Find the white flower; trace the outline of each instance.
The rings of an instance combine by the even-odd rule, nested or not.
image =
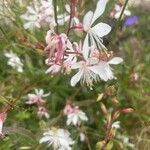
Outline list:
[[[45,103],[45,102],[42,98],[46,97],[50,95],[50,92],[45,94],[44,95],[44,90],[42,89],[35,89],[35,94],[28,94],[28,101],[25,103],[30,104],[37,104],[41,103],[39,104]]]
[[[112,124],[112,128],[114,128],[119,129],[120,127],[120,121],[117,121]]]
[[[71,86],[75,86],[80,80],[82,84],[86,83],[90,88],[93,86],[93,82],[95,82],[99,81],[99,79],[98,75],[94,73],[91,69],[91,65],[96,64],[97,60],[96,63],[94,59],[92,60],[88,59],[87,61],[82,61],[74,63],[71,67],[71,69],[79,69],[78,73],[75,74],[71,79]]]
[[[70,136],[70,133],[66,130],[59,128],[61,129],[52,128],[52,129],[44,133],[43,132],[43,136],[40,140],[40,143],[47,142],[49,145],[50,147],[52,144],[53,149],[56,150],[69,150],[73,149],[71,147],[72,144],[73,146],[74,142]]]
[[[114,79],[114,74],[113,76],[112,68],[109,66],[113,64],[114,65],[121,64],[119,63],[123,62],[123,59],[119,57],[115,57],[113,58],[107,62],[105,61],[101,61],[96,65],[91,66],[90,69],[92,71],[96,74],[98,74],[101,79],[105,81],[111,80]]]
[[[32,29],[36,27],[40,28],[41,26],[39,22],[38,23],[39,12],[39,8],[35,3],[34,7],[32,6],[28,6],[27,8],[27,12],[25,14],[21,15],[21,18],[25,20],[27,22],[24,24],[24,28],[27,29]]]
[[[90,46],[93,46],[98,49],[102,49],[105,48],[103,44],[102,45],[102,40],[101,38],[106,35],[111,31],[111,27],[107,24],[106,23],[102,23],[102,22],[97,24],[93,26],[94,22],[102,15],[104,11],[108,0],[99,0],[97,4],[97,5],[96,9],[94,13],[92,11],[86,12],[88,13],[84,16],[83,23],[83,27],[85,32],[87,32],[87,34],[83,43],[83,55],[85,59],[87,59],[89,54]],[[90,40],[90,44],[89,42]]]
[[[114,14],[114,18],[117,19],[119,18],[123,9],[123,6],[117,5],[116,3],[115,8],[115,12],[117,13]],[[126,16],[130,16],[131,14],[131,12],[127,9],[129,8],[126,8],[123,13],[123,17]]]
[[[123,60],[123,59],[119,57],[115,57],[108,61],[100,60],[99,59],[95,57],[90,57],[92,58],[89,58],[85,61],[81,61],[73,64],[72,67],[72,69],[79,69],[78,73],[75,74],[71,79],[71,85],[74,86],[81,80],[82,83],[86,83],[91,89],[93,85],[93,82],[98,82],[100,79],[105,81],[112,80],[114,77],[112,70],[112,68],[110,66],[111,64],[116,65],[122,62]]]
[[[82,111],[77,107],[75,107],[73,112],[69,113],[67,116],[67,125],[68,125],[72,124],[76,126],[81,124],[82,121],[88,121],[88,119],[85,113]]]
[[[7,63],[7,64],[11,66],[15,69],[17,69],[18,72],[23,72],[23,64],[20,59],[16,54],[11,51],[9,52],[5,52],[4,55],[9,59]]]
[[[35,91],[36,95],[42,97],[46,97],[50,95],[50,92],[45,94],[44,95],[44,90],[42,89],[35,89]]]
[[[54,16],[54,11],[53,7],[52,0],[41,0],[40,2],[38,1],[33,1],[32,5],[27,7],[27,10],[25,14],[21,15],[21,18],[25,20],[27,22],[24,24],[24,28],[27,29],[32,29],[36,27],[40,28],[41,26],[41,25],[45,24],[45,23],[49,25],[53,25],[53,26],[55,25]]]
[[[84,142],[86,138],[85,134],[81,132],[80,135],[80,141],[83,142]]]

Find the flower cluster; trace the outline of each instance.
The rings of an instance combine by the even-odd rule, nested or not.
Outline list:
[[[49,114],[47,110],[44,105],[45,104],[45,100],[42,98],[44,98],[50,95],[50,93],[44,94],[44,93],[43,89],[35,89],[35,94],[28,94],[28,101],[25,103],[29,105],[33,105],[37,106],[38,110],[37,111],[37,115],[39,118],[46,117],[44,118],[49,118]]]
[[[78,43],[76,42],[71,42],[68,35],[64,33],[59,34],[52,30],[47,31],[46,40],[47,45],[45,49],[45,53],[47,54],[46,64],[50,66],[46,73],[49,73],[54,74],[60,71],[68,74],[74,69],[78,70],[78,73],[73,76],[71,80],[71,85],[74,86],[80,81],[84,84],[85,84],[91,88],[92,88],[94,82],[97,82],[101,80],[106,81],[113,79],[114,77],[112,70],[113,69],[109,66],[112,64],[116,64],[115,65],[120,63],[124,60],[122,58],[116,57],[113,58],[112,52],[108,51],[106,47],[104,46],[102,38],[106,35],[111,31],[111,27],[107,24],[101,22],[95,25],[95,21],[101,16],[105,9],[107,2],[106,0],[99,0],[96,9],[94,13],[91,11],[87,12],[83,19],[83,23],[80,27],[82,27],[82,31],[81,29],[80,32],[86,33],[85,38]],[[79,26],[74,27],[76,28],[69,28],[74,29],[78,28]]]

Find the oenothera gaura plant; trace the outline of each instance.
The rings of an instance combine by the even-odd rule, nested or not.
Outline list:
[[[108,0],[98,0],[96,6],[95,10],[80,13],[78,9],[79,6],[82,2],[78,0],[70,0],[68,4],[62,1],[64,8],[64,12],[61,11],[62,9],[58,0],[38,0],[40,1],[33,0],[26,9],[26,12],[19,17],[24,23],[22,27],[32,33],[46,29],[46,34],[44,31],[45,39],[45,43],[40,47],[44,56],[45,61],[44,65],[49,68],[44,73],[45,77],[53,75],[54,80],[59,72],[63,78],[64,73],[69,78],[70,84],[73,88],[79,83],[83,85],[87,91],[93,90],[98,85],[95,83],[104,83],[110,80],[117,79],[113,72],[112,65],[117,65],[123,62],[122,57],[114,57],[113,52],[107,49],[103,41],[103,37],[111,33],[112,28],[108,23],[98,22],[107,7]],[[56,118],[52,119],[47,106],[48,102],[48,97],[51,96],[50,92],[45,94],[45,89],[34,87],[33,85],[26,88],[27,93],[25,98],[26,100],[25,104],[28,108],[32,108],[35,110],[39,120],[44,119],[48,125],[40,123],[45,127],[44,130],[43,137],[38,138],[38,143],[48,143],[48,146],[52,146],[54,150],[68,150],[72,149],[77,140],[71,135],[72,132],[66,129],[68,126],[77,130],[79,134],[80,142],[85,142],[89,143],[85,125],[91,122],[92,118],[88,117],[89,112],[84,112],[84,111],[80,102],[75,103],[74,100],[78,92],[66,102],[65,106],[59,112],[59,114]],[[107,130],[103,140],[98,139],[97,148],[100,149],[104,149],[112,146],[112,139],[114,138],[116,130],[120,127],[120,122],[117,120],[121,112],[130,112],[133,110],[128,108],[124,109],[113,109],[109,110],[102,102],[100,105],[104,117],[103,122],[107,125]],[[5,55],[8,59],[7,64],[22,74],[25,72],[25,63],[14,53],[12,51],[8,52],[5,51]],[[119,101],[112,96],[110,88],[108,93],[102,90],[98,95],[97,102],[96,100],[86,101],[89,105],[93,103],[98,103],[105,97],[109,96],[113,99],[112,102],[118,105]],[[11,109],[11,106],[22,97],[18,96],[17,100],[13,101],[12,105],[5,106],[2,113],[0,113],[0,134],[2,134],[2,129],[6,116],[6,112]],[[63,117],[66,117],[66,121],[62,122],[58,124],[59,120]],[[32,48],[36,48],[37,44],[33,44]],[[99,110],[95,113],[99,115]],[[91,149],[89,144],[88,145],[89,149]],[[64,126],[65,130],[61,127]],[[45,88],[48,85],[44,85]],[[32,92],[33,88],[35,92]]]

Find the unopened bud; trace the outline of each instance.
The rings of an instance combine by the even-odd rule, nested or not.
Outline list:
[[[118,111],[116,111],[113,116],[113,120],[115,120],[120,116],[120,112]]]
[[[101,102],[101,106],[102,112],[103,112],[105,116],[106,114],[107,116],[108,112],[104,104],[102,103]]]
[[[104,95],[103,93],[99,94],[98,95],[97,101],[103,100],[102,99]]]
[[[122,109],[121,112],[128,113],[133,112],[135,110],[131,108],[125,108],[127,109]]]
[[[114,104],[119,104],[119,102],[117,98],[115,96],[114,98],[113,96],[112,101]]]

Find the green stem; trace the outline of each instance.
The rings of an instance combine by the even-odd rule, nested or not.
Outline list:
[[[53,0],[54,10],[54,14],[56,25],[56,32],[59,33],[58,28],[57,13],[57,0]]]
[[[122,10],[118,20],[118,22],[120,22],[122,18],[124,12],[126,8],[129,1],[130,0],[126,0]]]
[[[1,26],[0,27],[0,31],[2,32],[6,39],[5,39],[9,44],[9,39],[7,35]]]

